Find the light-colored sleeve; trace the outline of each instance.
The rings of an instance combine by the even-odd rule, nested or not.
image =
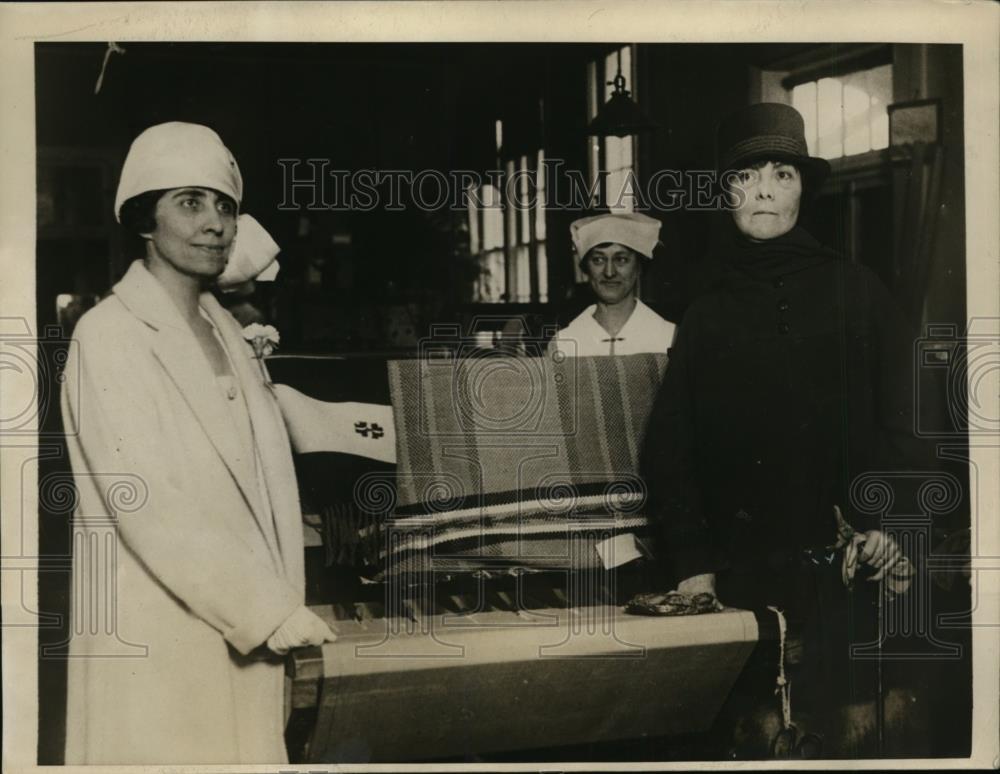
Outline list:
[[[84,318],[78,326],[67,360],[67,372],[79,374],[79,388],[71,395],[64,389],[62,403],[72,466],[80,497],[79,514],[111,513],[109,488],[125,473],[142,479],[147,492],[143,506],[117,517],[119,539],[166,589],[244,654],[263,643],[302,602],[301,594],[274,570],[269,557],[256,553],[244,537],[213,518],[211,493],[190,491],[183,479],[183,465],[164,458],[158,439],[170,433],[178,418],[159,416],[150,380],[169,378],[157,370],[147,349],[104,325],[91,327]]]

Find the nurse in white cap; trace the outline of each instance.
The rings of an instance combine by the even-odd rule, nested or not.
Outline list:
[[[587,356],[650,353],[666,353],[673,340],[675,325],[657,314],[637,297],[637,285],[644,263],[652,259],[653,249],[658,241],[660,221],[641,214],[604,214],[575,220],[570,228],[575,251],[582,271],[587,277],[597,300],[556,335],[551,346],[565,355]]]
[[[335,639],[330,627],[305,607],[301,511],[288,438],[274,395],[240,327],[209,291],[227,269],[236,236],[243,183],[236,161],[217,134],[206,126],[174,122],[148,128],[134,141],[123,166],[114,213],[138,244],[138,255],[111,295],[82,317],[75,330],[66,372],[80,374],[79,382],[65,385],[62,406],[78,499],[74,520],[74,594],[68,674],[66,764],[281,764],[287,760],[283,739],[283,652]],[[272,260],[277,247],[253,225],[241,232],[243,257],[231,264],[230,281],[246,281]]]

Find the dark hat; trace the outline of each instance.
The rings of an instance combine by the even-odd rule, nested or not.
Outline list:
[[[799,167],[808,179],[811,188],[817,188],[830,172],[830,165],[825,159],[809,156],[804,131],[804,121],[798,111],[789,105],[778,103],[758,103],[744,108],[723,121],[718,127],[716,149],[717,169],[720,173],[744,167],[756,161],[769,160],[789,161]]]

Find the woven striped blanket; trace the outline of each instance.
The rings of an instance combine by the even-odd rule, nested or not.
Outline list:
[[[317,413],[291,412],[310,428],[298,431],[290,421],[300,480],[339,472],[353,478],[333,486],[302,480],[303,489],[319,500],[327,521],[326,540],[349,541],[351,532],[369,546],[377,545],[376,577],[445,573],[504,568],[569,569],[597,566],[603,561],[595,546],[627,531],[641,536],[647,527],[638,461],[646,422],[666,364],[666,355],[636,355],[615,357],[553,358],[492,357],[388,361],[385,368],[395,442],[395,466],[371,452],[371,466],[344,465],[344,449],[326,449],[321,459],[336,461],[336,469],[316,460]],[[373,411],[358,403],[332,402],[336,411],[349,407],[343,419],[330,420],[344,423]],[[301,381],[293,386],[316,399],[316,390]],[[310,380],[317,376],[316,364],[309,364]],[[310,451],[297,438],[312,438]],[[330,552],[343,558],[342,545]]]
[[[578,569],[600,561],[592,546],[623,531],[644,530],[643,485],[638,476],[639,456],[646,420],[662,376],[665,356],[642,355],[626,357],[554,358],[487,357],[474,359],[393,361],[388,366],[397,442],[396,503],[382,554],[389,568],[416,573],[426,570],[430,555],[435,571],[467,569],[479,564]]]

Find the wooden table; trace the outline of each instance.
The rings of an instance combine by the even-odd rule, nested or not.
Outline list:
[[[753,613],[738,610],[688,617],[635,617],[614,606],[548,608],[528,611],[487,610],[463,614],[403,615],[386,618],[344,617],[344,610],[322,605],[311,607],[338,631],[339,641],[295,653],[289,662],[290,742],[293,757],[309,762],[396,762],[438,760],[485,753],[698,732],[708,729],[758,640],[758,625]]]

